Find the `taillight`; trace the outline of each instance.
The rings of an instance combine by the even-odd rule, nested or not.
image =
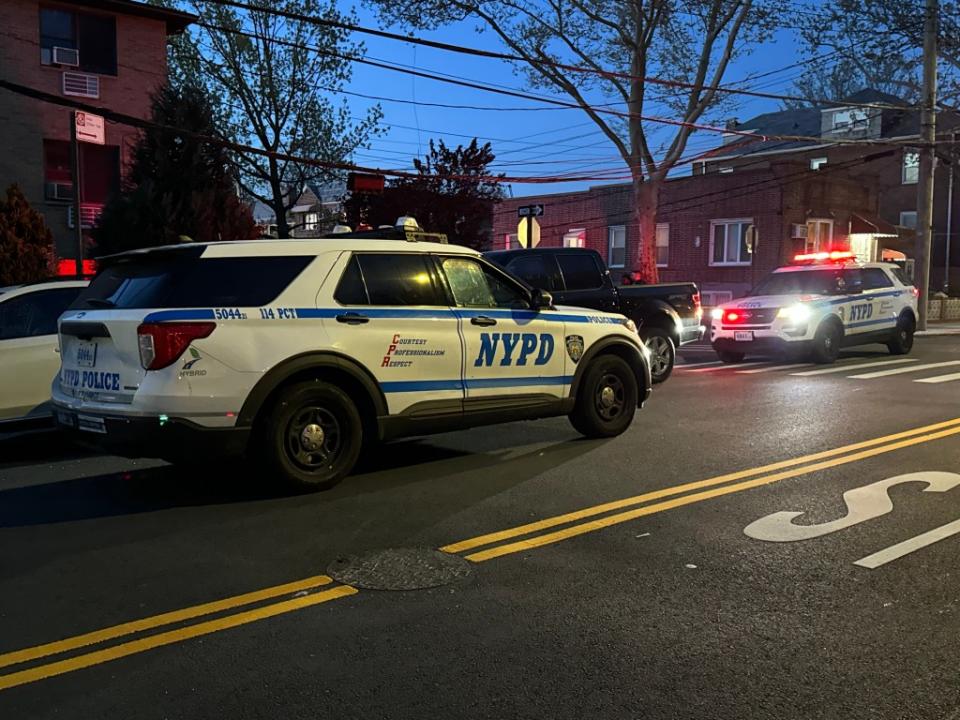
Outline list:
[[[919,289],[915,287],[911,287],[911,291],[912,293],[915,298],[919,298],[920,293]]]
[[[174,363],[186,350],[194,340],[207,337],[212,333],[216,326],[214,322],[182,322],[178,323],[143,323],[138,328],[138,343],[142,367],[148,370],[161,369]]]

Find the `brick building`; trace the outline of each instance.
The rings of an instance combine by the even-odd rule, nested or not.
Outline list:
[[[4,39],[0,46],[0,66],[3,78],[29,87],[145,118],[149,117],[151,92],[167,81],[166,45],[168,36],[181,32],[196,18],[192,15],[127,0],[65,0],[50,2],[34,0],[3,0],[0,10]],[[4,129],[3,151],[0,155],[0,189],[17,182],[33,206],[42,212],[55,237],[57,253],[62,259],[75,257],[69,139],[72,110],[0,90],[0,124]],[[82,227],[92,227],[110,193],[117,188],[137,131],[125,125],[106,123],[104,145],[81,143],[80,184]]]
[[[854,104],[875,103],[900,107],[864,111],[856,107],[815,108],[768,113],[730,127],[758,135],[756,140],[732,133],[693,167],[693,175],[668,179],[661,192],[657,218],[658,263],[661,281],[690,280],[699,283],[707,305],[744,294],[763,275],[800,252],[831,248],[852,248],[863,260],[912,258],[915,239],[917,156],[908,141],[917,135],[918,113],[894,97],[866,90],[849,99]],[[541,243],[548,246],[581,245],[600,251],[615,274],[630,267],[640,240],[632,218],[630,185],[609,185],[578,192],[509,199],[495,209],[493,243],[498,249],[517,242],[517,206],[540,202],[546,206],[541,222]],[[941,287],[945,273],[947,238],[955,235],[960,216],[948,210],[949,175],[953,166],[950,157],[942,154],[937,171],[931,288]],[[894,139],[894,145],[844,145],[838,139]],[[764,135],[797,135],[819,137],[820,141],[792,142],[762,139]],[[952,247],[954,285],[960,285],[960,244],[955,238]],[[956,116],[941,114],[938,129],[948,131],[957,126]]]

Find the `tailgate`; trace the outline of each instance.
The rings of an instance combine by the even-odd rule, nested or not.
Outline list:
[[[141,365],[138,344],[137,329],[146,313],[142,310],[130,311],[113,311],[92,311],[64,316],[60,323],[61,368],[59,378],[62,392],[77,399],[109,403],[130,403],[146,372]]]

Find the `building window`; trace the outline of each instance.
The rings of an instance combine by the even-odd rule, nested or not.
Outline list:
[[[902,184],[917,184],[919,176],[919,153],[915,150],[907,149],[903,151],[902,168]]]
[[[40,30],[41,64],[53,64],[53,47],[62,47],[77,50],[79,57],[78,70],[94,74],[117,75],[117,58],[116,25],[114,17],[76,12],[61,9],[40,8]]]
[[[568,248],[581,248],[585,247],[585,242],[586,230],[582,228],[573,228],[563,235],[563,247]]]
[[[659,267],[667,267],[669,259],[669,224],[662,223],[656,225],[656,236],[655,240],[656,252],[656,265]]]
[[[832,127],[834,131],[841,130],[853,130],[864,129],[868,127],[869,121],[866,112],[862,109],[845,109],[834,111],[832,119]]]
[[[613,226],[608,228],[608,266],[612,268],[621,268],[625,266],[626,252],[626,226]]]
[[[738,219],[734,220],[719,220],[711,221],[711,265],[749,265],[751,261],[751,255],[748,240],[752,226],[752,219]]]
[[[68,201],[73,199],[73,193],[70,154],[70,146],[67,141],[43,140],[44,177],[45,197],[49,200],[57,200]]]
[[[722,174],[729,174],[734,172],[734,168],[731,166],[721,166],[718,168],[718,172]]]
[[[702,304],[706,307],[715,307],[731,301],[733,298],[733,291],[701,290],[702,300]]]
[[[828,163],[828,158],[824,157],[820,157],[816,158],[810,158],[810,170],[819,170],[820,168]]]
[[[517,232],[510,234],[504,234],[504,249],[508,250],[517,249],[521,248],[519,241]]]
[[[816,252],[830,248],[832,243],[833,220],[827,219],[808,219],[806,224],[807,232],[805,244],[805,252]]]
[[[899,214],[899,225],[908,228],[913,229],[917,228],[917,211],[901,211]]]
[[[316,230],[318,226],[318,220],[319,218],[317,213],[306,213],[304,221],[304,230]]]

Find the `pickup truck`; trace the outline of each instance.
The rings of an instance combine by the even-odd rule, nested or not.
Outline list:
[[[640,285],[616,286],[599,252],[582,248],[535,248],[486,252],[487,258],[533,287],[549,292],[557,304],[583,307],[623,314],[637,324],[640,334],[651,353],[650,363],[653,382],[662,382],[668,378],[673,368],[677,347],[699,340],[702,336],[700,297],[697,286],[692,282]]]

